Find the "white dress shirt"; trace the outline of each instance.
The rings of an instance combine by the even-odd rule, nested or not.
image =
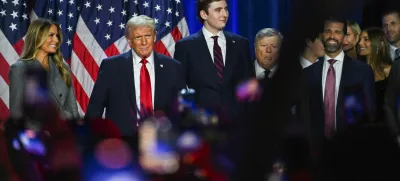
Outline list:
[[[225,65],[226,53],[226,39],[224,35],[223,31],[220,31],[215,35],[210,32],[203,26],[202,31],[203,34],[207,43],[208,48],[212,59],[214,58],[213,54],[214,40],[212,37],[214,36],[218,36],[218,44],[220,47],[222,52],[223,60],[224,65]]]
[[[313,63],[306,59],[302,56],[300,56],[300,62],[303,69],[308,67],[309,66],[313,64]],[[316,62],[319,60],[317,59],[315,62]]]
[[[326,55],[324,57],[323,71],[322,78],[322,89],[323,99],[325,96],[325,87],[326,79],[328,71],[330,64],[328,61],[328,60],[333,59],[337,60],[333,65],[335,72],[335,115],[335,129],[336,127],[336,112],[338,95],[340,83],[342,72],[344,56],[345,56],[344,52],[342,51],[340,54],[335,57],[332,58]]]
[[[395,58],[395,52],[397,48],[394,46],[390,44],[390,55],[393,62]]]
[[[140,72],[142,65],[141,60],[143,59],[142,58],[138,56],[134,50],[132,50],[133,60],[133,69],[135,88],[135,94],[137,106],[139,109],[140,111]],[[151,84],[152,98],[152,106],[154,110],[154,103],[155,81],[154,56],[154,52],[152,52],[149,57],[146,58],[147,62],[146,67],[149,73],[150,77]]]
[[[265,76],[265,69],[263,68],[259,65],[257,60],[254,61],[255,70],[256,78],[259,79],[263,79]],[[272,78],[275,74],[278,67],[278,64],[277,64],[270,70],[270,74],[267,76],[270,78]]]

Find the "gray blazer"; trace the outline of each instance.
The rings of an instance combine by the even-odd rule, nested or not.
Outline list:
[[[57,66],[49,56],[49,71],[47,74],[47,83],[49,90],[48,92],[58,107],[62,116],[67,120],[74,119],[79,119],[79,114],[78,112],[76,99],[73,86],[67,87],[58,70]],[[22,107],[24,94],[25,78],[25,70],[29,67],[41,66],[40,62],[35,59],[33,60],[20,60],[15,63],[10,67],[9,74],[10,85],[9,87],[10,97],[9,101],[10,109],[10,116],[14,118],[22,117]],[[72,73],[68,65],[64,63],[68,69],[70,73]]]

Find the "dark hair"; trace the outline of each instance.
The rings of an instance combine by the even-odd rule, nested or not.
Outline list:
[[[367,33],[368,34],[368,38],[371,43],[371,50],[370,55],[368,60],[367,58],[367,63],[371,66],[374,72],[374,73],[386,78],[386,76],[384,72],[384,68],[388,65],[392,65],[392,61],[390,55],[390,51],[389,44],[386,39],[384,31],[380,28],[375,27],[371,27],[364,30],[362,31]]]
[[[381,17],[382,19],[385,15],[386,16],[390,14],[397,14],[397,15],[400,20],[400,10],[398,9],[386,9],[386,10],[382,12]]]
[[[203,20],[201,16],[200,13],[202,10],[206,12],[207,15],[208,13],[208,8],[209,8],[211,3],[219,1],[225,1],[223,0],[197,0],[196,3],[196,7],[197,7],[196,11],[198,20],[203,24],[204,22],[204,18]]]
[[[325,24],[329,22],[331,22],[342,23],[343,25],[343,30],[342,30],[344,35],[348,34],[347,33],[347,24],[346,20],[338,18],[331,16],[330,16],[326,19],[325,20],[324,26],[325,28]]]
[[[306,41],[310,40],[311,42],[315,42],[319,37],[320,39],[321,32],[320,30],[316,31],[318,30],[311,30],[313,31],[304,32],[306,33],[305,38]]]

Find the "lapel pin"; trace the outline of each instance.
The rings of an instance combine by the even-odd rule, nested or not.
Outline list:
[[[235,41],[233,39],[232,42],[233,43],[235,44]]]
[[[160,67],[163,68],[163,64],[160,64]]]

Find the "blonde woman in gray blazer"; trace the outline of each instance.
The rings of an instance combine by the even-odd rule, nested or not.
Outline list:
[[[25,91],[25,72],[28,67],[43,68],[47,73],[47,84],[49,96],[54,100],[54,104],[58,106],[60,114],[67,120],[78,119],[79,117],[78,109],[71,78],[71,71],[68,65],[64,62],[59,48],[62,41],[62,35],[58,24],[51,20],[47,19],[38,19],[33,21],[29,27],[25,40],[24,49],[21,59],[11,66],[9,71],[10,89],[10,97],[9,101],[10,107],[10,116],[13,118],[19,118],[23,116],[22,109],[23,102]]]

